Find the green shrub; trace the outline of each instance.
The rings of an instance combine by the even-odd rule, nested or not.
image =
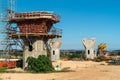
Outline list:
[[[15,66],[22,68],[23,66],[23,60],[21,59],[17,61],[17,65]]]
[[[72,53],[74,54],[70,54],[69,53],[68,58],[72,59],[73,58],[86,59],[86,58],[85,54],[80,54]]]
[[[111,65],[120,65],[120,58],[116,58],[116,59],[111,60],[111,62],[108,62],[110,66]]]
[[[104,60],[104,56],[99,56],[95,58],[94,57],[93,61],[100,62]]]
[[[49,72],[54,71],[54,69],[52,65],[52,63],[49,58],[44,55],[40,55],[38,58],[30,57],[28,57],[27,61],[28,65],[27,68],[29,71],[38,72]]]
[[[6,72],[8,70],[5,68],[0,68],[0,73]]]

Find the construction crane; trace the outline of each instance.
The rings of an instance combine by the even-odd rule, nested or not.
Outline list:
[[[98,45],[98,49],[103,50],[101,51],[106,50],[106,46],[107,47],[106,43],[100,43],[102,44]]]
[[[107,44],[105,43],[101,43],[98,45],[97,56],[102,56],[106,55],[108,51],[106,50],[107,46]]]

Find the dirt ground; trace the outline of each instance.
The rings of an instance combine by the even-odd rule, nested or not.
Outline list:
[[[0,80],[120,80],[120,66],[107,65],[105,62],[100,62],[84,61],[60,61],[58,62],[54,62],[53,64],[55,65],[60,64],[61,68],[68,67],[72,70],[74,71],[70,72],[66,72],[52,73],[48,73],[44,74],[42,73],[38,74],[30,73],[0,73]]]

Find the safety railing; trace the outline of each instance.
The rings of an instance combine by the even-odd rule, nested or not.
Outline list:
[[[38,11],[40,12],[29,12],[15,13],[15,15],[11,18],[14,19],[27,19],[40,18],[51,18],[57,21],[59,21],[60,17],[60,16],[55,14],[52,12],[48,12],[44,11],[46,12],[42,11]]]
[[[62,29],[53,27],[53,29],[52,27],[49,33],[49,34],[53,34],[57,35],[62,36]]]

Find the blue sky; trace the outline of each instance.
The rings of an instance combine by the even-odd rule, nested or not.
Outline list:
[[[95,49],[97,49],[97,46],[101,43],[107,43],[107,49],[120,49],[120,1],[118,0],[17,0],[16,6],[17,11],[20,12],[25,11],[23,12],[30,11],[53,11],[61,16],[60,23],[55,24],[54,26],[58,28],[62,28],[63,30],[63,35],[62,39],[63,45],[62,43],[61,49],[84,49],[82,42],[83,37],[84,38],[88,38],[95,37],[97,40],[96,44]]]

